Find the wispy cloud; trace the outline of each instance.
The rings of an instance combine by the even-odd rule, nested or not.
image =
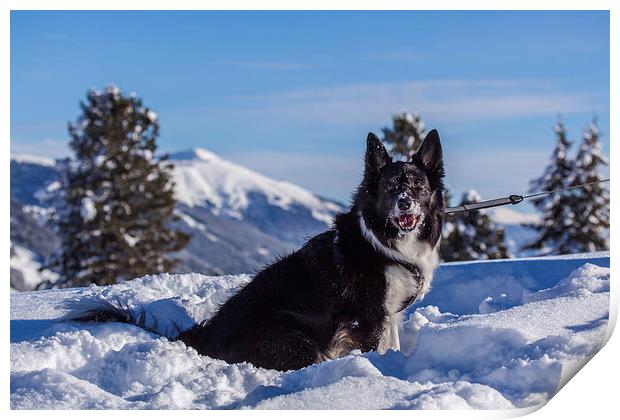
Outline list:
[[[555,89],[545,82],[512,80],[432,80],[409,82],[345,85],[286,91],[263,95],[228,97],[228,103],[236,110],[252,115],[269,117],[276,115],[281,118],[327,123],[383,123],[389,114],[404,109],[421,111],[425,117],[440,120],[462,121],[470,119],[517,118],[529,116],[567,114],[578,112],[590,112],[600,101],[599,95],[589,92],[570,92]]]
[[[277,71],[296,70],[305,70],[313,67],[308,64],[296,62],[282,61],[256,60],[227,60],[221,61],[218,64],[225,66],[256,70],[273,70]]]
[[[23,77],[30,80],[40,81],[45,80],[49,80],[50,78],[50,72],[42,70],[34,70],[32,71],[24,72]]]
[[[422,54],[414,51],[408,50],[387,50],[385,51],[376,51],[370,52],[359,57],[360,58],[366,60],[391,60],[401,62],[419,61],[423,58]]]
[[[50,40],[65,40],[69,38],[68,34],[60,32],[49,32],[51,33],[47,33],[43,34],[43,37]]]

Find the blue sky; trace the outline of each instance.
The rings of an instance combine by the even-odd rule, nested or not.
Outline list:
[[[455,193],[474,187],[484,198],[526,191],[529,179],[538,175],[548,160],[554,144],[553,125],[561,113],[571,138],[579,142],[582,128],[597,114],[607,154],[609,126],[609,13],[604,11],[464,12],[195,12],[13,11],[11,17],[11,151],[60,157],[67,154],[67,122],[78,117],[80,103],[89,88],[114,83],[126,92],[135,91],[159,116],[161,127],[160,148],[165,151],[202,147],[274,177],[287,179],[328,197],[346,200],[359,179],[366,134],[389,124],[391,115],[402,110],[419,111],[429,128],[440,129],[447,168],[447,183]]]

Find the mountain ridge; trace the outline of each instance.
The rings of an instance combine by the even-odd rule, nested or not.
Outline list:
[[[299,247],[309,238],[331,227],[332,219],[336,213],[345,210],[346,206],[289,182],[271,178],[238,164],[229,161],[206,149],[197,148],[167,154],[174,165],[175,196],[178,200],[175,212],[179,219],[171,223],[193,237],[188,246],[176,256],[181,260],[174,273],[235,274],[253,272],[271,262],[276,258]],[[51,228],[44,224],[51,204],[44,198],[54,195],[53,184],[58,182],[60,174],[52,159],[40,156],[11,154],[11,180],[12,218],[28,225],[23,228],[31,230],[45,229],[44,235],[50,236]],[[531,220],[537,215],[527,215],[508,208],[491,216],[500,219],[503,225],[510,228],[509,246],[514,252],[530,232],[523,232],[518,223]],[[29,250],[38,264],[47,257],[48,252],[35,249],[20,236],[17,224],[12,223],[11,244]],[[12,260],[12,276],[19,263]]]

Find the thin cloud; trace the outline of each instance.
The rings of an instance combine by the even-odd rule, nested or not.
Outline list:
[[[28,71],[23,74],[24,78],[37,81],[48,80],[51,78],[51,74],[47,71],[39,70],[35,70],[31,71]]]
[[[54,40],[65,40],[69,39],[69,35],[65,33],[59,32],[49,32],[51,33],[46,33],[42,36],[47,39]]]
[[[392,51],[374,51],[361,55],[359,58],[363,60],[389,60],[403,62],[417,61],[421,61],[424,57],[421,53],[409,50],[396,50]]]
[[[393,112],[404,109],[421,111],[426,118],[456,121],[475,119],[517,118],[530,116],[566,114],[591,111],[596,104],[604,103],[599,95],[589,92],[570,92],[553,90],[546,82],[511,80],[433,80],[411,82],[349,85],[287,91],[264,95],[244,96],[235,96],[227,98],[230,108],[243,113],[247,116],[284,118],[296,121],[306,121],[335,124],[368,123],[381,123]]]
[[[302,70],[311,69],[310,65],[303,63],[283,61],[264,61],[260,60],[256,61],[248,60],[247,61],[241,60],[228,60],[219,62],[220,65],[255,70],[274,70],[278,71],[295,70]]]

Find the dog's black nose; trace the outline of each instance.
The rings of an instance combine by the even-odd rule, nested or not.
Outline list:
[[[412,200],[408,197],[402,197],[398,199],[397,204],[398,208],[402,211],[405,211],[410,209],[412,205]]]

